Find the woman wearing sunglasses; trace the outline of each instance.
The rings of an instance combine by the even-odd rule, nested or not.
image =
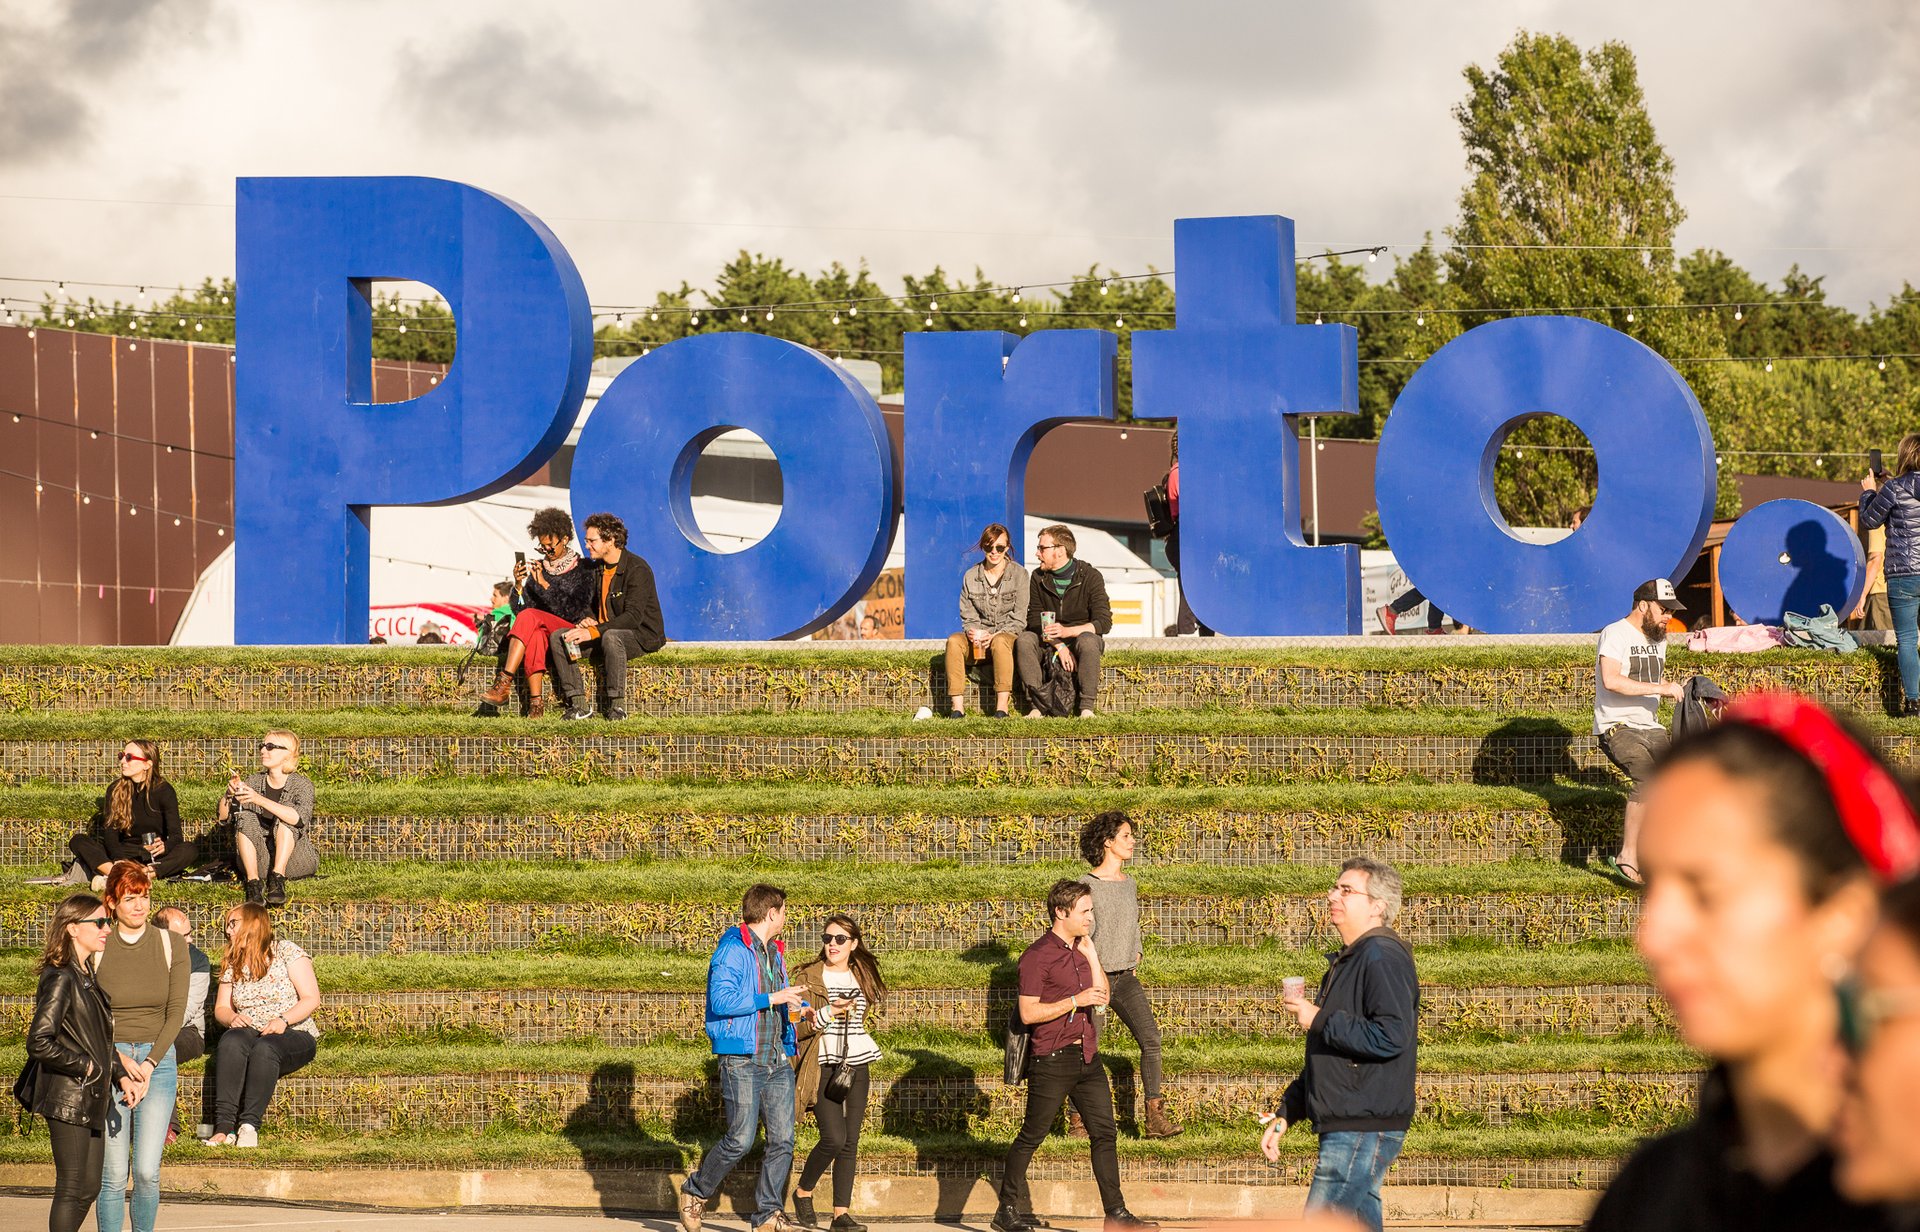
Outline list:
[[[87,833],[72,837],[68,847],[87,878],[93,879],[96,892],[102,888],[105,875],[115,861],[126,860],[151,865],[155,879],[169,878],[188,868],[198,855],[195,846],[184,838],[176,791],[162,776],[159,745],[149,740],[129,740],[119,755],[119,776],[100,799]]]
[[[174,1041],[183,1025],[190,992],[191,964],[184,943],[150,921],[151,877],[145,866],[125,861],[115,863],[106,878],[105,913],[114,920],[101,951],[91,959],[98,984],[112,1010],[113,1041],[121,1063],[137,1087],[138,1099],[118,1100],[109,1105],[96,1220],[102,1232],[119,1232],[127,1210],[129,1173],[133,1177],[131,1211],[133,1232],[152,1232],[157,1217],[161,1155],[174,1109],[178,1078]]]
[[[312,963],[305,951],[293,942],[275,938],[267,911],[260,904],[244,903],[229,910],[224,923],[228,943],[222,966],[214,1016],[225,1029],[217,1046],[214,1130],[209,1146],[258,1147],[258,1132],[279,1080],[315,1059],[319,1034],[313,1016],[321,1000]]]
[[[1876,918],[1876,880],[1905,875],[1920,863],[1920,828],[1908,790],[1873,750],[1812,702],[1782,692],[1738,698],[1715,729],[1673,746],[1646,789],[1639,867],[1646,884],[1636,940],[1655,983],[1672,1008],[1682,1038],[1712,1061],[1693,1122],[1638,1149],[1603,1196],[1589,1227],[1607,1230],[1869,1231],[1888,1226],[1886,1211],[1845,1199],[1836,1189],[1830,1144],[1843,1090],[1834,986],[1844,978]]]
[[[315,801],[314,784],[298,770],[299,740],[291,731],[268,730],[259,745],[261,770],[243,780],[234,774],[219,806],[219,818],[234,821],[236,853],[241,863],[245,882],[245,901],[275,907],[284,905],[288,896],[287,881],[313,876],[318,870],[318,856],[309,836]]]
[[[820,1130],[820,1139],[807,1156],[793,1194],[796,1222],[806,1228],[820,1227],[813,1203],[813,1190],[831,1163],[833,1170],[833,1217],[829,1226],[835,1232],[867,1232],[849,1213],[857,1165],[858,1144],[870,1091],[869,1066],[882,1055],[868,1030],[869,1018],[887,991],[876,958],[864,942],[859,924],[846,914],[834,914],[825,921],[820,954],[795,972],[816,1012],[797,1027],[795,1108],[800,1116],[812,1107]],[[851,1080],[842,1092],[834,1089],[831,1076],[844,1065]]]
[[[1018,634],[1026,627],[1029,597],[1029,574],[1010,554],[1010,534],[1006,526],[996,523],[984,528],[977,543],[985,559],[967,569],[962,578],[959,607],[962,629],[949,637],[944,655],[949,697],[948,718],[962,718],[967,690],[966,670],[971,662],[992,658],[996,718],[1008,718],[1014,669],[1014,648]]]
[[[1837,1143],[1840,1159],[1837,1177],[1842,1191],[1856,1200],[1906,1203],[1911,1227],[1920,1222],[1920,1132],[1916,1132],[1916,1108],[1920,1108],[1920,880],[1909,880],[1887,892],[1880,921],[1861,954],[1855,980],[1843,985],[1840,1007],[1843,1039],[1853,1059],[1840,1117]]]
[[[24,1107],[48,1120],[56,1178],[48,1225],[52,1232],[76,1232],[100,1190],[104,1159],[104,1134],[113,1084],[118,1083],[129,1106],[137,1105],[141,1094],[114,1047],[111,1011],[87,964],[103,950],[112,921],[98,896],[79,892],[56,906],[45,938],[34,1007],[26,1045],[28,1063],[14,1089]]]

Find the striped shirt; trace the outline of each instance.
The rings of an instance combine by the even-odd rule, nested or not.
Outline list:
[[[841,972],[822,970],[821,974],[830,997],[851,993],[854,999],[850,1004],[843,1002],[831,1006],[832,1020],[821,1029],[820,1064],[829,1065],[845,1060],[848,1064],[867,1064],[880,1058],[882,1052],[865,1027],[868,1000],[851,971]],[[843,1019],[845,1028],[845,1056],[841,1055]]]

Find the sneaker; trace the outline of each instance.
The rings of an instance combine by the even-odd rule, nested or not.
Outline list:
[[[610,722],[623,721],[629,717],[625,707],[617,702],[610,702],[603,713],[603,717]]]
[[[776,1212],[764,1222],[751,1225],[753,1232],[801,1232],[799,1225],[795,1224],[783,1209]]]
[[[1376,614],[1387,635],[1391,636],[1396,633],[1397,615],[1389,605],[1383,605],[1377,609]]]
[[[702,1232],[702,1226],[707,1200],[683,1192],[679,1209],[679,1223],[684,1232]]]
[[[264,894],[261,880],[256,879],[248,879],[245,883],[245,902],[264,905]]]
[[[1029,711],[1025,717],[1031,719],[1038,719],[1044,717],[1040,709],[1036,707]]]
[[[853,1219],[848,1212],[834,1216],[829,1226],[830,1232],[868,1232],[867,1226]]]
[[[240,1124],[232,1144],[237,1148],[249,1149],[258,1147],[259,1143],[257,1127],[247,1124]]]
[[[284,875],[271,872],[267,875],[264,899],[264,904],[269,907],[280,907],[285,905],[288,899],[288,890],[287,881]]]
[[[209,1135],[204,1144],[211,1148],[216,1148],[230,1146],[234,1143],[233,1135],[222,1133]]]
[[[93,893],[99,894],[104,892],[106,883],[106,876],[103,874],[96,874],[91,877],[89,884]]]
[[[943,716],[948,719],[963,719],[965,715],[964,711],[960,709],[951,709]]]
[[[1159,1224],[1141,1219],[1133,1214],[1124,1206],[1107,1213],[1105,1220],[1105,1232],[1159,1232],[1160,1228]]]
[[[797,1193],[792,1196],[794,1215],[794,1222],[802,1228],[815,1229],[819,1227],[817,1212],[814,1207],[812,1195],[803,1196]]]
[[[1095,717],[1095,711],[1090,708],[1084,708],[1079,711],[1079,717],[1083,719]]]
[[[993,713],[993,717],[997,719],[1005,719],[1009,717],[1009,712],[1004,709],[996,709]]]
[[[568,721],[578,721],[592,718],[595,712],[592,704],[585,701],[570,703],[562,718]]]

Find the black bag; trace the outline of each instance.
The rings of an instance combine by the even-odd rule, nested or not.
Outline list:
[[[853,1085],[852,1067],[846,1061],[848,1046],[850,1011],[844,1011],[838,1023],[838,1034],[841,1060],[825,1073],[820,1090],[821,1098],[836,1102],[844,1102]]]
[[[1008,1025],[1004,1048],[1003,1081],[1007,1086],[1015,1085],[1027,1079],[1030,1067],[1031,1033],[1019,1019],[1017,1008]]]
[[[1075,712],[1077,700],[1077,683],[1074,673],[1066,668],[1056,653],[1050,653],[1050,648],[1042,645],[1044,657],[1041,684],[1031,691],[1030,702],[1045,717],[1069,717]]]
[[[20,1072],[13,1087],[13,1096],[20,1105],[29,1112],[33,1111],[33,1105],[40,1063],[29,1058]]]
[[[1174,529],[1174,520],[1166,480],[1160,482],[1142,493],[1145,507],[1148,528],[1151,536],[1157,539],[1167,539]]]

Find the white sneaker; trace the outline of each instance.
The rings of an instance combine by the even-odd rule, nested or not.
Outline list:
[[[259,1144],[257,1127],[242,1123],[238,1128],[233,1145],[238,1148],[257,1148]]]
[[[1083,719],[1095,717],[1095,712],[1091,709],[1081,709],[1078,716]]]
[[[1044,717],[1041,711],[1037,707],[1032,709],[1027,713],[1026,717],[1030,719],[1038,719]]]

